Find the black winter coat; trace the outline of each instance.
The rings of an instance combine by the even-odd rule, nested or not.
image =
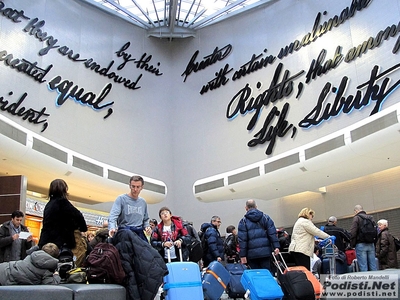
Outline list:
[[[10,261],[13,239],[10,232],[11,232],[10,225],[11,221],[7,221],[1,226],[0,227],[0,263],[4,262],[8,262]],[[32,241],[28,242],[26,239],[21,241],[21,259],[23,259],[27,256],[26,251],[27,250],[33,246],[33,242]],[[29,232],[28,228],[25,226],[21,224],[21,231],[25,232]]]
[[[324,232],[325,232],[331,236],[335,236],[336,237],[335,244],[339,250],[343,252],[345,251],[348,244],[350,244],[350,233],[343,229],[332,224],[326,224],[324,228]]]
[[[49,202],[45,205],[43,220],[43,226],[39,242],[39,248],[40,248],[47,243],[55,243],[60,249],[65,243],[68,248],[72,249],[76,246],[74,234],[74,230],[78,229],[82,232],[87,232],[87,226],[84,218],[81,212],[70,203],[68,199],[64,198],[51,198]]]
[[[135,233],[127,229],[119,229],[112,239],[112,242],[119,252],[121,257],[121,262],[127,277],[126,290],[127,288],[127,300],[154,300],[159,288],[163,282],[164,276],[168,274],[168,271],[165,262],[156,249],[142,239]]]

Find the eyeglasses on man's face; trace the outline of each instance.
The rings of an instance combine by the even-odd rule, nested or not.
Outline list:
[[[163,211],[159,214],[162,215],[168,215],[171,213],[168,211]]]

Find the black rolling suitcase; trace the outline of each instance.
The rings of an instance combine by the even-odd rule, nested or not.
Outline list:
[[[282,290],[284,294],[284,299],[297,300],[297,299],[306,300],[316,300],[313,284],[307,279],[307,275],[303,271],[293,270],[288,270],[287,266],[281,255],[280,258],[282,260],[278,260],[275,255],[271,255],[274,257],[276,267],[278,268],[277,275],[278,282],[281,286]]]
[[[226,290],[227,295],[228,294],[229,298],[237,299],[238,298],[244,298],[246,292],[242,284],[241,283],[241,278],[245,269],[247,269],[245,265],[238,263],[230,263],[225,266],[225,267],[230,274],[230,280],[228,284]]]

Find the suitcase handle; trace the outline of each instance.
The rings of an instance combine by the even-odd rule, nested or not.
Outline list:
[[[209,269],[207,269],[206,272],[207,273],[212,275],[221,285],[224,289],[225,291],[227,287],[220,277],[213,271]]]
[[[274,263],[281,274],[284,274],[284,271],[289,268],[288,267],[280,251],[276,256],[274,252],[272,252],[272,255],[274,259]],[[277,257],[279,254],[279,259],[278,261]]]
[[[322,248],[327,246],[331,244],[333,245],[335,244],[336,236],[331,236],[319,242],[319,247],[321,247]]]
[[[168,263],[171,263],[171,259],[170,252],[171,251],[170,248],[167,248],[167,251]],[[183,262],[182,250],[180,247],[179,250],[180,262]]]

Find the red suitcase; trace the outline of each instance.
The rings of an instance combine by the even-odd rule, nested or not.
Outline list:
[[[347,249],[349,250],[345,250],[345,252],[347,264],[349,266],[351,265],[354,259],[356,259],[356,253],[355,249]]]

